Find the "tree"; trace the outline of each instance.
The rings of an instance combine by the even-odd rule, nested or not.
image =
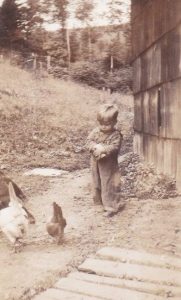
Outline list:
[[[54,16],[58,21],[60,24],[62,29],[65,29],[67,24],[67,21],[69,14],[68,10],[69,0],[54,0],[55,11],[54,12]]]
[[[120,24],[122,23],[123,11],[123,7],[124,1],[118,0],[109,0],[107,5],[108,7],[108,11],[107,18],[110,24]]]
[[[75,30],[71,30],[70,35],[70,40],[71,56],[71,62],[76,62],[79,58],[80,60],[80,38],[77,31]]]
[[[20,16],[19,13],[18,7],[15,0],[4,0],[0,11],[1,21],[1,37],[0,35],[1,41],[1,45],[7,47],[11,48],[12,46],[13,41],[18,37],[19,21]]]
[[[54,33],[47,32],[47,36],[45,37],[44,48],[44,49],[47,53],[49,55],[52,57],[52,62],[54,66],[58,66],[65,67],[66,63],[67,55],[67,51],[63,42],[62,31],[63,30],[58,30],[60,31],[52,32]]]
[[[43,17],[42,16],[43,11],[42,10],[42,5],[37,1],[31,0],[27,0],[27,1],[21,4],[20,2],[19,6],[18,6],[20,14],[20,20],[19,25],[21,29],[24,34],[26,39],[28,40],[33,33],[37,28],[41,28],[44,21]]]
[[[124,10],[125,5],[125,1],[117,0],[109,0],[107,6],[108,4],[108,11],[107,16],[106,16],[108,20],[110,25],[114,25],[115,29],[117,28],[117,32],[116,36],[112,40],[111,44],[109,48],[108,55],[110,66],[110,71],[112,72],[115,66],[115,63],[120,63],[124,64],[126,61],[126,53],[127,49],[126,44],[128,37],[125,38],[125,44],[124,48],[120,47],[121,43],[120,39],[121,35],[121,32],[119,32],[120,24],[124,23],[126,18],[128,19],[129,11],[128,7],[125,14],[125,8]]]
[[[83,26],[85,27],[85,31],[83,35],[83,39],[86,40],[86,32],[87,34],[88,51],[87,55],[85,54],[84,56],[88,56],[89,60],[90,59],[92,55],[91,34],[91,24],[93,20],[93,12],[95,5],[94,1],[88,0],[79,0],[77,4],[77,7],[75,12],[75,16],[78,20],[82,22]]]
[[[18,50],[22,51],[23,56],[25,51],[31,51],[41,47],[42,39],[43,34],[44,30],[42,27],[43,22],[42,11],[42,7],[38,1],[31,0],[27,0],[23,2],[16,0],[4,0],[1,8],[0,13],[1,18],[0,25],[1,31],[0,29],[1,46],[10,48],[14,50]]]
[[[76,18],[82,22],[86,27],[89,27],[93,19],[93,17],[92,13],[95,6],[94,1],[88,0],[79,0],[77,4],[77,6],[75,14]]]
[[[5,47],[6,41],[7,41],[6,36],[6,32],[5,25],[3,21],[3,16],[1,8],[0,9],[0,46],[1,48]]]
[[[58,22],[60,25],[61,30],[60,28],[61,35],[60,37],[62,41],[61,42],[63,49],[59,51],[66,53],[66,59],[69,66],[70,64],[71,57],[70,40],[69,31],[67,27],[67,22],[69,15],[68,4],[69,6],[69,0],[44,0],[44,4],[46,8],[49,13],[49,16],[51,16],[51,22]]]
[[[60,23],[62,30],[63,44],[65,44],[67,49],[67,58],[68,66],[70,66],[71,56],[70,39],[69,32],[68,28],[66,28],[68,16],[69,16],[68,8],[69,0],[54,0],[54,4],[57,9],[57,13],[55,15]]]

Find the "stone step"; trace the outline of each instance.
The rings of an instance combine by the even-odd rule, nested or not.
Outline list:
[[[77,280],[73,278],[64,278],[59,280],[55,286],[56,288],[61,289],[65,291],[69,291],[74,292],[80,294],[82,294],[83,298],[82,299],[86,299],[85,296],[90,296],[95,297],[99,299],[106,300],[163,300],[166,298],[164,297],[158,296],[140,292],[128,290],[128,289],[121,288],[105,285],[92,283],[80,280]]]
[[[153,267],[141,265],[125,263],[118,262],[105,260],[95,259],[87,259],[84,263],[78,267],[79,271],[96,274],[98,275],[111,277],[122,278],[131,280],[135,280],[145,282],[156,283],[181,287],[181,272],[174,270],[170,270],[157,267]]]
[[[92,274],[89,274],[81,272],[73,272],[75,273],[70,273],[68,277],[71,278],[88,282],[105,285],[119,287],[146,293],[166,297],[177,297],[181,299],[181,288],[179,287],[168,286],[166,285],[155,284],[147,282],[142,282],[134,280],[129,280],[116,278],[100,276]]]
[[[85,262],[78,267],[79,272],[70,273],[67,278],[60,279],[53,288],[47,290],[34,298],[34,300],[108,300],[163,300],[169,298],[176,300],[181,300],[181,268],[180,259],[166,255],[161,256],[149,253],[110,247],[105,247],[98,251],[94,259],[90,258],[85,260]]]
[[[134,263],[151,266],[155,266],[159,267],[172,269],[179,270],[181,271],[181,259],[177,258],[173,256],[165,255],[150,254],[145,252],[141,252],[133,250],[124,249],[111,247],[107,247],[100,249],[97,253],[98,257],[110,260],[117,260],[121,262],[125,262]]]
[[[32,299],[35,300],[100,300],[100,298],[97,298],[83,295],[62,290],[52,288],[50,289],[49,289],[45,292],[42,293],[34,298]]]

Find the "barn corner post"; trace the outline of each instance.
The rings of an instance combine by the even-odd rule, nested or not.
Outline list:
[[[176,179],[178,189],[181,190],[181,132],[180,128],[181,122],[181,12],[181,0],[132,0],[131,8],[132,38],[133,83],[134,103],[135,116],[134,123],[135,134],[134,141],[134,151],[143,156],[146,161],[154,164],[159,171],[172,176]]]

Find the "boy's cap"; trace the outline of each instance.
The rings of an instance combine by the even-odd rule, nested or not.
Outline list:
[[[118,109],[116,105],[112,104],[105,104],[101,106],[100,109],[97,114],[97,120],[100,122],[104,122],[108,123],[113,121],[117,119],[118,113]]]

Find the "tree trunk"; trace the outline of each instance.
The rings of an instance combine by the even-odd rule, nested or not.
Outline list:
[[[68,59],[67,57],[68,63],[68,67],[70,67],[71,59],[71,55],[70,40],[69,30],[67,27],[66,32],[66,37],[67,47]]]
[[[51,56],[49,54],[47,57],[47,72],[51,67]]]
[[[114,67],[114,59],[112,55],[111,54],[110,61],[110,71],[112,74]]]
[[[90,27],[88,27],[88,54],[89,60],[92,60],[92,51],[91,36]]]

